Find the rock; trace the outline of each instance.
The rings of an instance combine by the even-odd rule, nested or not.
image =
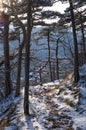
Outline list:
[[[37,126],[35,126],[35,130],[38,130],[40,128]]]
[[[17,124],[18,127],[24,127],[25,125],[25,123],[21,121],[20,120]]]
[[[76,130],[83,130],[79,127],[77,127]]]

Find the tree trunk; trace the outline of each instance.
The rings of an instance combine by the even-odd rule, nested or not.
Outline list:
[[[83,25],[82,16],[80,12],[80,20],[81,26],[82,38],[82,43],[83,41],[82,45],[83,49],[83,54],[82,54],[84,57],[83,56],[84,60],[83,58],[83,63],[86,63],[86,55],[85,42],[84,29]]]
[[[42,68],[40,67],[39,72],[40,80],[40,84],[42,87]]]
[[[78,45],[77,41],[76,30],[74,17],[73,6],[72,0],[69,0],[70,6],[70,10],[72,23],[73,36],[74,40],[74,79],[75,83],[77,83],[79,79],[79,68],[78,55]]]
[[[29,102],[28,104],[29,100],[28,102],[29,98],[29,78],[30,64],[30,46],[31,36],[32,24],[32,20],[31,22],[32,18],[32,12],[31,8],[32,4],[32,0],[28,0],[27,4],[28,2],[28,7],[27,18],[28,16],[27,21],[27,41],[25,47],[25,86],[24,101],[24,112],[25,114],[29,114]]]
[[[56,78],[59,79],[59,69],[58,56],[58,40],[60,39],[57,39],[57,43],[56,46],[57,44],[56,49]]]
[[[47,40],[48,42],[48,55],[49,67],[50,76],[50,80],[53,81],[52,73],[51,60],[51,56],[50,47],[50,43],[49,36],[50,38],[49,33],[51,32],[48,32]]]
[[[21,77],[21,73],[22,59],[22,51],[26,42],[26,32],[25,27],[22,27],[23,33],[23,40],[20,46],[19,47],[18,61],[18,65],[17,76],[17,80],[16,91],[16,95],[17,97],[20,93],[20,87]]]
[[[4,60],[5,66],[5,81],[6,89],[5,93],[6,97],[11,93],[11,84],[12,86],[11,82],[10,69],[10,63],[9,50],[9,41],[8,37],[9,33],[9,16],[5,14],[3,15],[4,21],[4,56],[5,62]]]
[[[53,82],[56,78],[55,73],[55,66],[53,62],[52,69],[52,74]]]
[[[22,57],[22,51],[24,46],[26,42],[26,30],[24,25],[18,17],[16,12],[15,11],[13,4],[13,2],[11,2],[11,7],[12,11],[14,14],[16,20],[21,28],[23,32],[23,40],[19,48],[18,61],[18,65],[17,74],[17,78],[16,91],[15,96],[18,96],[20,93],[20,85],[21,71]]]

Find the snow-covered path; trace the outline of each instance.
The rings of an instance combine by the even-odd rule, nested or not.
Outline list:
[[[79,100],[79,92],[82,90],[83,86],[79,88],[79,86],[78,85],[74,86],[72,79],[71,81],[73,75],[72,74],[72,73],[63,80],[44,84],[42,85],[44,86],[37,85],[39,86],[31,86],[30,89],[30,109],[31,115],[29,116],[24,115],[23,110],[23,103],[24,91],[22,91],[22,99],[19,104],[18,104],[14,113],[10,116],[9,120],[9,124],[10,126],[14,126],[19,130],[86,130],[86,104],[78,104]],[[14,130],[13,129],[9,129],[11,127],[9,127],[4,130]],[[82,99],[84,95],[84,93],[82,93]],[[86,82],[85,80],[83,83],[84,85]],[[86,90],[86,86],[84,86],[85,91]],[[84,100],[86,100],[85,97]]]
[[[4,130],[34,130],[36,128],[40,128],[36,130],[43,130],[43,128],[41,128],[41,127],[37,120],[34,116],[35,113],[34,112],[32,109],[31,103],[30,105],[29,103],[30,108],[29,106],[30,110],[29,108],[30,116],[24,114],[23,106],[24,96],[24,90],[23,88],[21,92],[22,96],[22,97],[20,101],[17,105],[15,110],[9,117],[9,124],[7,128],[6,126]]]

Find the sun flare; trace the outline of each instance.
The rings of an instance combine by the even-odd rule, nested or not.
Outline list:
[[[0,0],[0,7],[2,7],[3,6],[2,1],[3,0]]]
[[[3,11],[3,4],[2,0],[0,0],[0,11]]]

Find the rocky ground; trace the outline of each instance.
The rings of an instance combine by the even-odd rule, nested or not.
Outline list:
[[[5,127],[1,129],[1,127],[0,126],[0,130],[27,130],[25,129],[32,130],[86,130],[86,87],[86,79],[85,81],[86,75],[86,66],[82,66],[84,67],[80,70],[81,72],[81,78],[78,84],[77,85],[73,84],[73,73],[70,73],[65,79],[44,84],[41,86],[39,85],[30,87],[30,110],[30,116],[24,115],[23,110],[23,105],[24,89],[22,89],[21,93],[21,98],[17,99],[12,99],[14,102],[14,104],[17,103],[17,105],[14,110],[10,115],[6,117]],[[3,109],[5,103],[3,103]],[[8,106],[4,107],[7,108],[7,107]],[[4,119],[3,123],[5,121]],[[0,111],[2,110],[1,108]],[[1,119],[1,115],[0,117]]]

